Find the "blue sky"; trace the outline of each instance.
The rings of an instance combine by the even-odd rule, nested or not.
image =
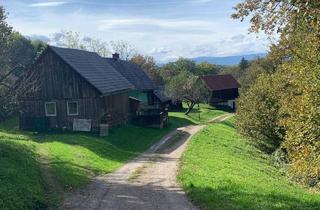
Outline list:
[[[9,13],[8,21],[15,29],[25,35],[42,36],[49,37],[53,34],[62,30],[68,31],[70,30],[79,32],[83,35],[98,38],[106,41],[115,40],[125,40],[133,44],[140,53],[153,56],[159,61],[164,61],[182,57],[217,56],[238,55],[265,52],[269,43],[264,35],[248,34],[247,30],[249,26],[248,22],[241,22],[231,19],[232,7],[240,0],[103,0],[53,0],[49,1],[41,0],[0,0]]]

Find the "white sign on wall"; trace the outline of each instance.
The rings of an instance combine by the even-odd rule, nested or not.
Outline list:
[[[73,122],[73,131],[83,131],[90,132],[91,130],[91,128],[92,120],[88,119],[74,119]]]

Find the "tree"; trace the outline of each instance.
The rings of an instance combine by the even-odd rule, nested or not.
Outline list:
[[[251,16],[250,20],[251,24],[250,31],[253,32],[258,32],[261,30],[270,35],[275,32],[280,33],[290,33],[295,31],[304,25],[309,29],[310,29],[318,35],[320,31],[320,13],[319,15],[320,2],[312,0],[283,0],[279,1],[271,0],[244,0],[244,2],[238,4],[233,8],[237,11],[231,17],[243,21],[246,17]]]
[[[7,68],[5,68],[6,74],[0,78],[0,110],[1,114],[0,119],[1,120],[5,119],[17,113],[19,106],[17,98],[19,94],[22,95],[22,91],[26,91],[34,81],[34,79],[29,79],[33,73],[28,71],[30,66],[36,58],[39,49],[34,48],[31,41],[27,39],[17,32],[13,32],[8,38],[7,49]],[[22,78],[26,81],[24,84],[24,89],[22,86],[18,87],[17,82]]]
[[[233,76],[233,77],[239,81],[241,81],[242,76],[243,77],[250,66],[250,62],[244,58],[242,58],[237,66],[227,66],[222,69],[219,73],[220,74],[229,74]]]
[[[190,72],[184,71],[174,76],[169,79],[166,85],[166,94],[174,101],[186,101],[187,105],[188,105],[188,109],[185,114],[187,115],[191,112],[195,105],[200,103],[200,102],[205,100],[208,96],[208,91],[203,82],[197,76],[193,75]]]
[[[274,76],[280,79],[282,84],[286,82],[287,90],[281,94],[280,100],[281,106],[280,110],[282,115],[286,116],[279,121],[286,131],[285,140],[282,146],[287,150],[290,162],[290,171],[294,178],[299,181],[312,187],[320,186],[320,114],[319,110],[320,98],[320,55],[316,46],[311,42],[305,42],[304,40],[308,40],[308,36],[314,36],[311,34],[309,35],[302,33],[299,39],[302,44],[297,55],[305,55],[308,59],[301,59],[300,56],[293,56],[290,61],[281,65]]]
[[[124,40],[114,41],[107,42],[99,39],[92,38],[87,36],[83,37],[79,32],[67,31],[63,31],[60,33],[56,33],[54,38],[57,45],[69,48],[85,50],[98,53],[100,56],[105,57],[111,56],[112,52],[120,54],[120,58],[124,60],[129,60],[136,52],[134,46]]]
[[[296,42],[292,42],[291,35],[303,30],[307,34],[312,33],[314,38],[320,36],[320,2],[312,0],[283,0],[279,1],[271,0],[244,0],[244,2],[237,4],[234,8],[236,11],[231,17],[235,19],[239,19],[242,21],[249,16],[251,25],[249,31],[256,32],[263,31],[270,36],[274,35],[274,33],[280,34],[280,41],[277,47],[281,53],[283,53],[289,56],[296,53]],[[319,52],[320,48],[320,42],[318,37],[314,42]]]
[[[209,93],[206,87],[202,81],[197,77],[200,75],[210,74],[214,74],[218,72],[218,68],[216,65],[205,62],[198,64],[194,61],[190,59],[183,58],[179,58],[177,61],[169,63],[163,66],[160,70],[160,74],[163,79],[165,83],[166,93],[174,102],[178,102],[185,101],[188,106],[187,115],[192,110],[195,105],[208,100]]]
[[[219,67],[217,65],[208,63],[209,62],[202,62],[196,65],[196,75],[200,76],[201,75],[217,74],[219,71]]]
[[[14,114],[18,112],[18,105],[17,96],[19,92],[23,88],[17,86],[17,82],[20,78],[24,78],[29,84],[33,83],[33,80],[27,80],[31,74],[26,73],[29,67],[36,57],[37,51],[33,46],[30,40],[27,39],[17,32],[13,32],[12,28],[8,24],[6,21],[7,16],[4,9],[0,5],[0,121],[6,119]],[[25,87],[25,91],[28,85],[26,82]]]
[[[193,61],[189,59],[183,58],[179,58],[177,61],[173,62],[169,62],[169,63],[164,65],[161,70],[161,73],[164,78],[169,78],[173,76],[175,76],[181,73],[182,72],[188,72],[191,74],[196,75],[197,69],[196,63]]]
[[[240,62],[238,66],[239,66],[241,72],[244,73],[247,68],[249,68],[250,65],[248,60],[247,60],[243,57]]]
[[[146,73],[153,81],[156,85],[163,85],[164,82],[162,77],[160,76],[160,72],[159,68],[156,64],[153,57],[149,56],[145,56],[137,54],[130,59],[131,62],[136,64],[137,65],[146,72]]]
[[[7,94],[8,93],[8,89],[10,86],[11,79],[10,78],[15,69],[10,69],[9,62],[10,64],[10,59],[8,55],[8,51],[9,47],[8,44],[10,36],[12,32],[12,28],[8,25],[6,21],[7,17],[6,13],[3,7],[1,5],[0,7],[0,122],[6,115],[7,114],[3,110],[7,110],[8,104],[6,101],[3,96]]]
[[[17,32],[13,32],[10,36],[9,39],[8,48],[8,55],[10,58],[10,66],[26,66],[32,63],[36,55],[37,51],[32,44],[32,42]]]
[[[40,40],[34,40],[32,41],[31,42],[31,43],[36,52],[36,58],[38,58],[45,49],[46,49],[47,45],[46,43]]]
[[[85,50],[95,52],[104,57],[108,57],[111,53],[109,49],[109,44],[99,39],[94,39],[89,37],[85,37],[83,38],[79,32],[67,31],[62,31],[62,32],[55,35],[56,43],[57,45],[69,48]]]
[[[244,135],[251,138],[250,139],[264,151],[270,153],[276,150],[279,146],[283,138],[282,134],[282,130],[283,130],[279,124],[279,117],[280,101],[278,100],[277,89],[273,86],[269,85],[274,83],[274,79],[271,75],[261,74],[255,84],[251,87],[246,92],[242,94],[238,101],[237,118],[237,127],[239,132]]]
[[[84,39],[83,37],[83,48],[86,50],[98,53],[100,56],[105,57],[109,56],[111,54],[108,43],[99,39],[94,39],[89,37],[85,37]]]
[[[135,53],[136,55],[136,51],[133,45],[126,41],[122,40],[117,40],[119,41],[112,41],[110,42],[110,46],[111,46],[113,51],[120,54],[121,59],[125,60],[129,60]]]
[[[240,70],[239,66],[229,66],[225,67],[221,70],[219,74],[228,74],[232,75],[235,79],[239,80],[242,76],[242,72]]]
[[[58,45],[60,45],[64,47],[76,49],[85,49],[86,47],[84,43],[84,40],[80,37],[80,33],[79,32],[67,31],[63,31],[57,35],[59,35],[57,41]]]
[[[275,58],[270,55],[269,55],[265,58],[258,58],[255,60],[251,61],[250,65],[243,75],[239,78],[241,86],[241,92],[245,92],[247,90],[253,85],[254,85],[259,76],[263,74],[271,74],[275,73],[276,68],[279,64]]]
[[[7,51],[9,37],[12,32],[12,27],[8,25],[7,21],[6,23],[7,15],[3,7],[1,5],[0,7],[0,62],[1,60],[0,67],[0,76],[5,74],[6,73],[4,69],[6,65],[6,61],[8,60]]]

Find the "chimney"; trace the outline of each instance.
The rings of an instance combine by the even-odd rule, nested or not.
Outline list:
[[[112,53],[112,58],[115,60],[119,60],[120,56],[119,53],[114,53],[113,55]]]

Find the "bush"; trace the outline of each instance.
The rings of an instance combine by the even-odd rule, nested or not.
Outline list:
[[[238,107],[238,128],[241,133],[254,139],[260,139],[255,141],[264,151],[273,152],[277,148],[287,152],[289,163],[289,171],[291,176],[296,180],[306,185],[313,187],[320,186],[320,85],[320,58],[312,44],[305,44],[301,50],[304,54],[304,59],[299,56],[294,56],[288,61],[279,66],[277,72],[270,76],[262,75],[257,80],[247,91],[241,94]]]
[[[310,186],[316,186],[320,181],[320,108],[320,65],[318,56],[312,57],[310,55],[310,59],[314,60],[314,63],[306,62],[301,59],[293,59],[289,64],[284,64],[278,74],[287,75],[287,81],[289,81],[289,86],[288,90],[281,98],[281,112],[287,116],[280,121],[286,130],[285,140],[282,146],[287,149],[291,163],[290,171],[294,178]]]
[[[241,95],[238,102],[237,119],[237,127],[241,134],[251,138],[260,148],[266,152],[271,153],[277,148],[278,148],[282,140],[282,129],[279,125],[279,107],[280,109],[279,99],[277,96],[277,88],[270,84],[274,84],[274,78],[269,75],[261,75],[257,80],[255,84],[247,91]]]

